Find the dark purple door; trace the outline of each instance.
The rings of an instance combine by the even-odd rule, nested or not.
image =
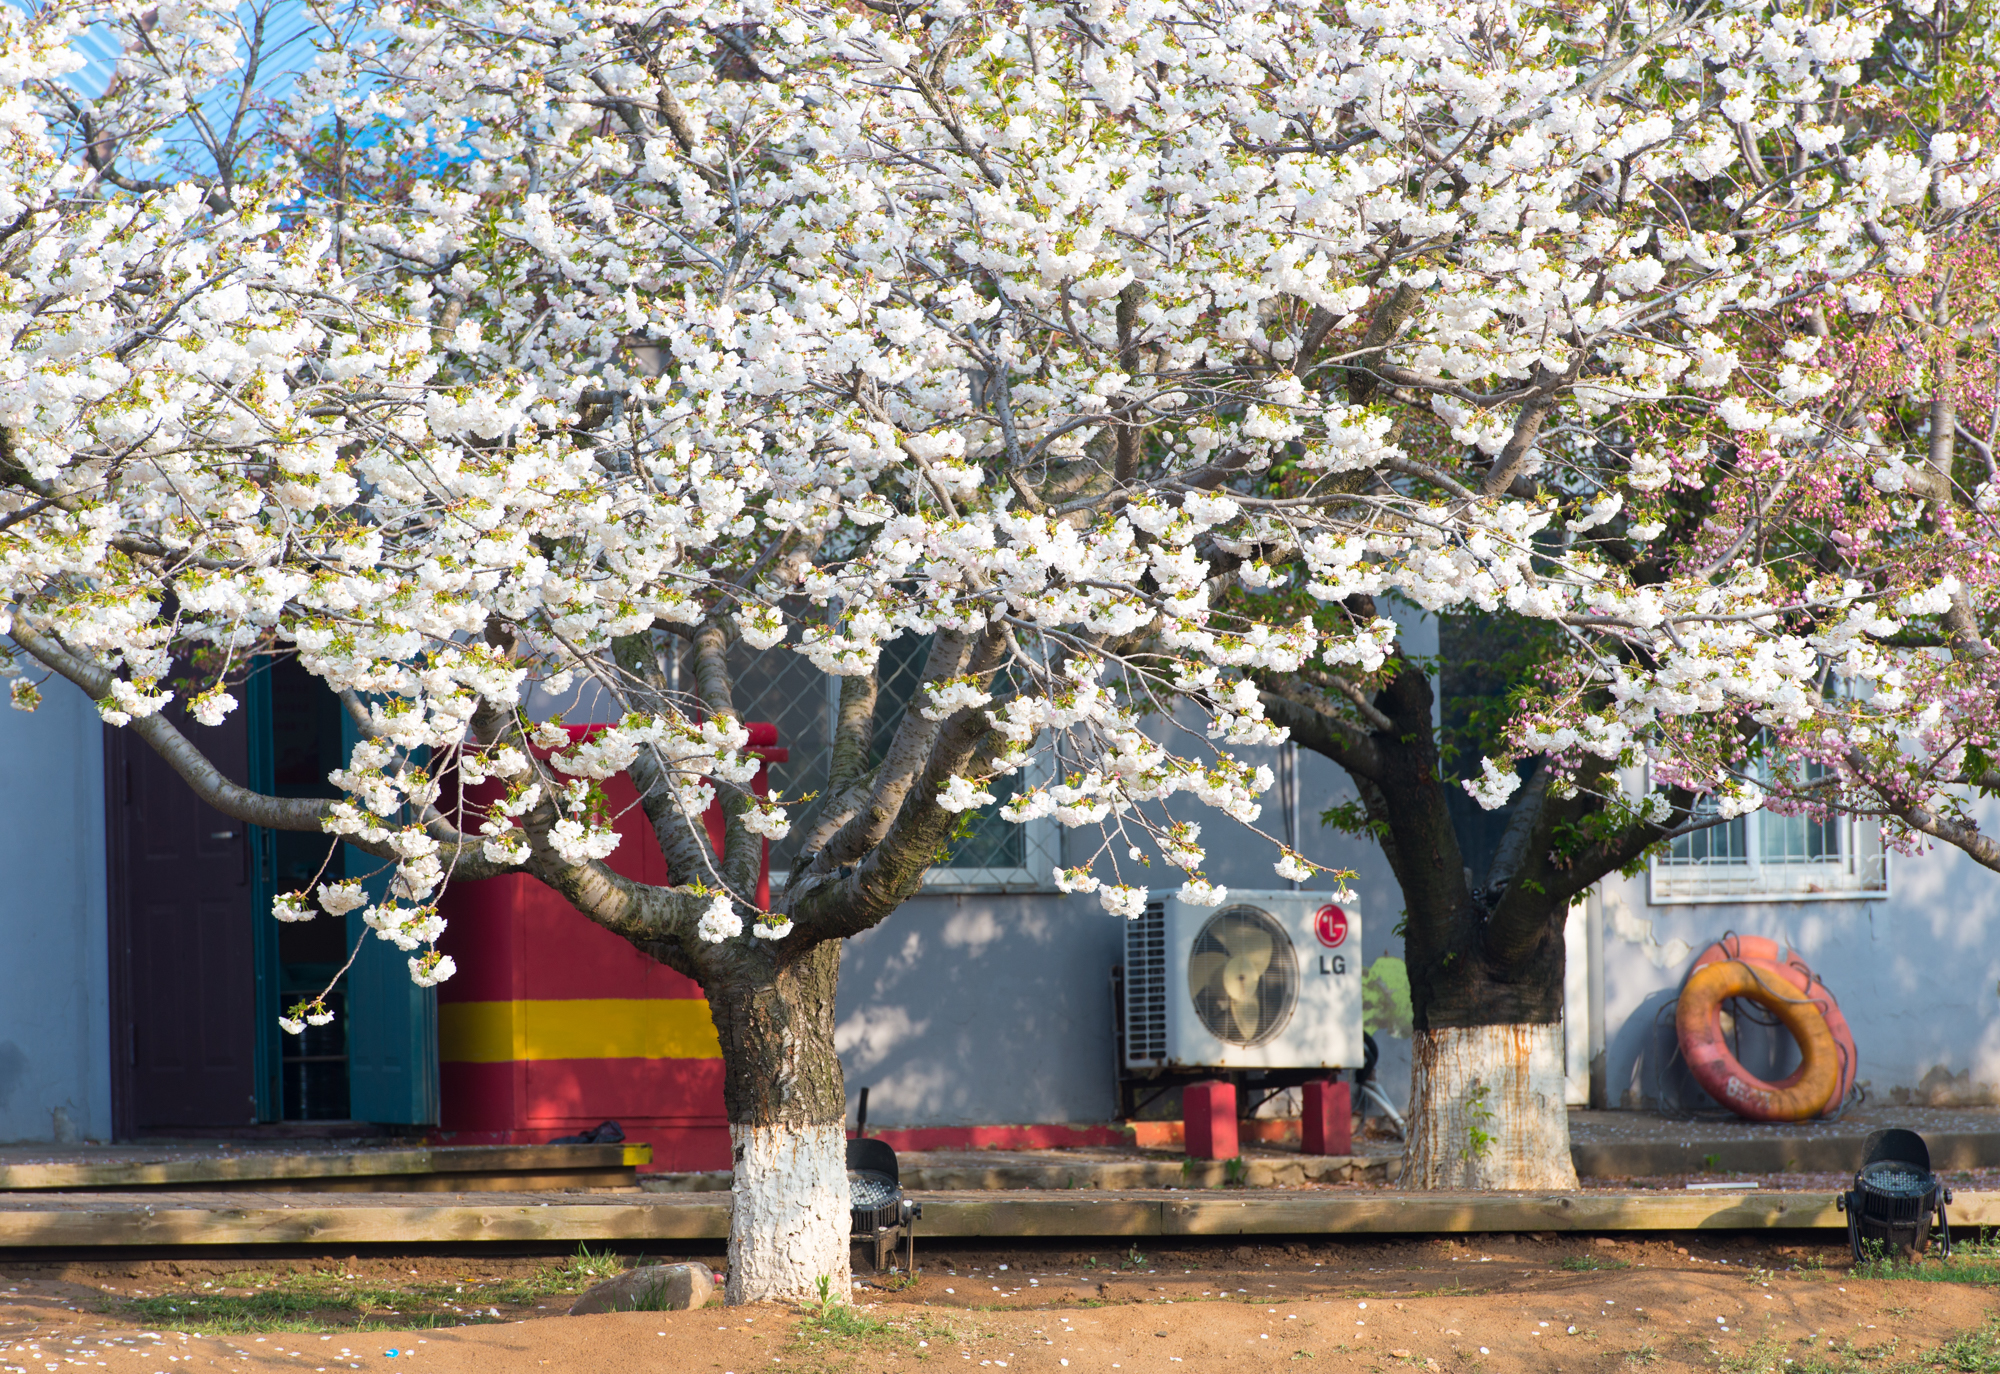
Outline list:
[[[247,827],[204,805],[149,745],[125,729],[108,729],[106,749],[110,906],[114,1127],[121,1136],[160,1128],[244,1126],[257,1120],[254,1050],[256,990]],[[238,709],[218,728],[204,728],[175,716],[221,771],[235,782],[248,780],[247,713]]]

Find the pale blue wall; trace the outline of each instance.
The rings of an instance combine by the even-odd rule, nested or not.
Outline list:
[[[1114,1051],[1110,969],[1122,954],[1123,920],[1106,914],[1094,898],[1034,895],[926,895],[905,903],[880,926],[845,943],[838,1000],[836,1040],[845,1069],[850,1121],[862,1086],[870,1089],[869,1126],[1107,1122],[1114,1112]]]
[[[869,1126],[892,1127],[1106,1122],[1115,1110],[1114,1018],[1109,971],[1123,956],[1124,921],[1105,913],[1096,897],[976,893],[920,896],[845,946],[837,1004],[837,1041],[846,1074],[850,1121],[862,1086],[870,1087]],[[1324,865],[1354,868],[1365,958],[1402,951],[1393,931],[1402,903],[1379,849],[1322,828],[1317,814],[1339,799],[1345,776],[1331,763],[1307,756],[1301,770],[1303,853]],[[1207,871],[1212,879],[1241,888],[1282,888],[1262,839],[1223,839],[1232,823],[1212,812],[1202,838],[1214,836]],[[1383,1039],[1378,1079],[1399,1106],[1408,1097],[1409,1061],[1407,1041]]]
[[[837,1004],[837,1037],[847,1080],[850,1120],[862,1085],[870,1088],[870,1126],[892,1127],[1105,1122],[1115,1110],[1114,1019],[1109,970],[1123,955],[1123,920],[1105,914],[1097,898],[1040,894],[925,895],[910,901],[875,929],[846,943]],[[1400,891],[1377,845],[1325,829],[1319,815],[1354,794],[1339,766],[1302,750],[1299,756],[1299,848],[1307,858],[1332,869],[1352,869],[1364,960],[1402,953]],[[1202,823],[1208,878],[1238,889],[1281,889],[1272,845],[1209,807],[1177,799],[1173,814]],[[1400,1108],[1409,1098],[1409,1042],[1379,1035],[1378,1084]],[[1413,614],[1405,632],[1410,653],[1436,653],[1435,625]],[[1275,788],[1264,796],[1260,827],[1278,837],[1286,833],[1281,793]],[[1078,862],[1101,842],[1095,830],[1083,830],[1066,843]],[[1181,875],[1156,867],[1139,880],[1169,885]],[[1276,751],[1243,751],[1246,758],[1269,761]],[[1321,878],[1305,887],[1329,891],[1332,880]]]
[[[1609,1104],[1640,1105],[1656,1096],[1660,1066],[1671,1051],[1671,1004],[1695,953],[1728,931],[1771,938],[1800,952],[1836,998],[1856,1037],[1859,1078],[1878,1102],[1918,1085],[1933,1068],[1969,1073],[1969,1082],[2000,1101],[2000,874],[1976,864],[1955,848],[1940,847],[1923,854],[1891,856],[1889,894],[1867,901],[1804,901],[1652,905],[1645,876],[1602,885]],[[2000,828],[2000,806],[1988,801],[1976,810],[1983,830]]]
[[[43,706],[28,715],[0,703],[0,904],[0,1141],[105,1140],[110,1134],[106,888],[102,726],[92,704],[59,680],[45,685]]]

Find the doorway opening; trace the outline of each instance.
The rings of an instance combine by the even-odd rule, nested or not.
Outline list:
[[[438,1120],[434,995],[411,984],[402,954],[368,935],[360,912],[281,924],[270,916],[274,896],[356,876],[383,888],[382,864],[320,833],[271,831],[234,822],[204,804],[158,754],[127,729],[106,729],[114,1132],[121,1138],[169,1134],[379,1134],[381,1129],[432,1125]],[[337,696],[293,660],[260,660],[245,683],[246,704],[217,727],[201,727],[176,710],[173,720],[230,780],[285,797],[337,797],[326,774],[342,765],[356,732]],[[276,1023],[281,1011],[318,994],[352,955],[354,964],[327,1001],[334,1021],[290,1037]]]

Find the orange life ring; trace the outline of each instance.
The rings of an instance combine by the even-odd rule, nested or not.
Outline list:
[[[1821,1115],[1833,1097],[1840,1078],[1839,1054],[1826,1021],[1816,1003],[1804,997],[1771,966],[1728,958],[1693,969],[1681,991],[1675,1015],[1679,1043],[1694,1078],[1717,1100],[1748,1120],[1800,1121]],[[1721,1004],[1732,997],[1754,1001],[1772,1011],[1800,1045],[1802,1061],[1799,1071],[1781,1084],[1769,1084],[1748,1073],[1730,1051],[1720,1025]]]
[[[1800,955],[1764,937],[1731,934],[1712,944],[1694,961],[1695,970],[1720,960],[1733,959],[1770,967],[1796,991],[1819,1007],[1839,1055],[1840,1073],[1835,1093],[1824,1110],[1837,1109],[1848,1100],[1858,1074],[1858,1055],[1852,1030],[1833,995]],[[1789,1087],[1798,1081],[1802,1067],[1776,1086]]]

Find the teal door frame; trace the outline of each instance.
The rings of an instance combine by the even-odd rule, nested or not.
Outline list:
[[[434,1125],[440,1121],[436,991],[411,982],[407,953],[373,934],[357,909],[346,916],[349,947],[360,944],[347,975],[348,1054],[350,1114],[354,1119],[385,1124]],[[386,897],[393,865],[346,844],[343,848],[344,874],[361,881],[373,903]],[[361,736],[351,716],[341,710],[343,759]]]
[[[375,939],[357,911],[344,917],[346,945],[355,955],[344,982],[350,1119],[392,1125],[435,1125],[440,1118],[435,990],[418,987],[410,980],[406,955],[391,943]],[[277,927],[270,913],[276,893],[277,853],[275,832],[251,826],[251,913],[256,993],[255,1069],[257,1119],[271,1123],[282,1119],[283,1032],[278,1023],[282,985]],[[245,685],[249,749],[249,786],[269,796],[277,788],[271,662],[261,655],[253,660]],[[386,897],[390,870],[383,862],[351,846],[342,845],[342,873],[362,881],[373,901]],[[360,735],[344,710],[340,711],[343,760]]]

